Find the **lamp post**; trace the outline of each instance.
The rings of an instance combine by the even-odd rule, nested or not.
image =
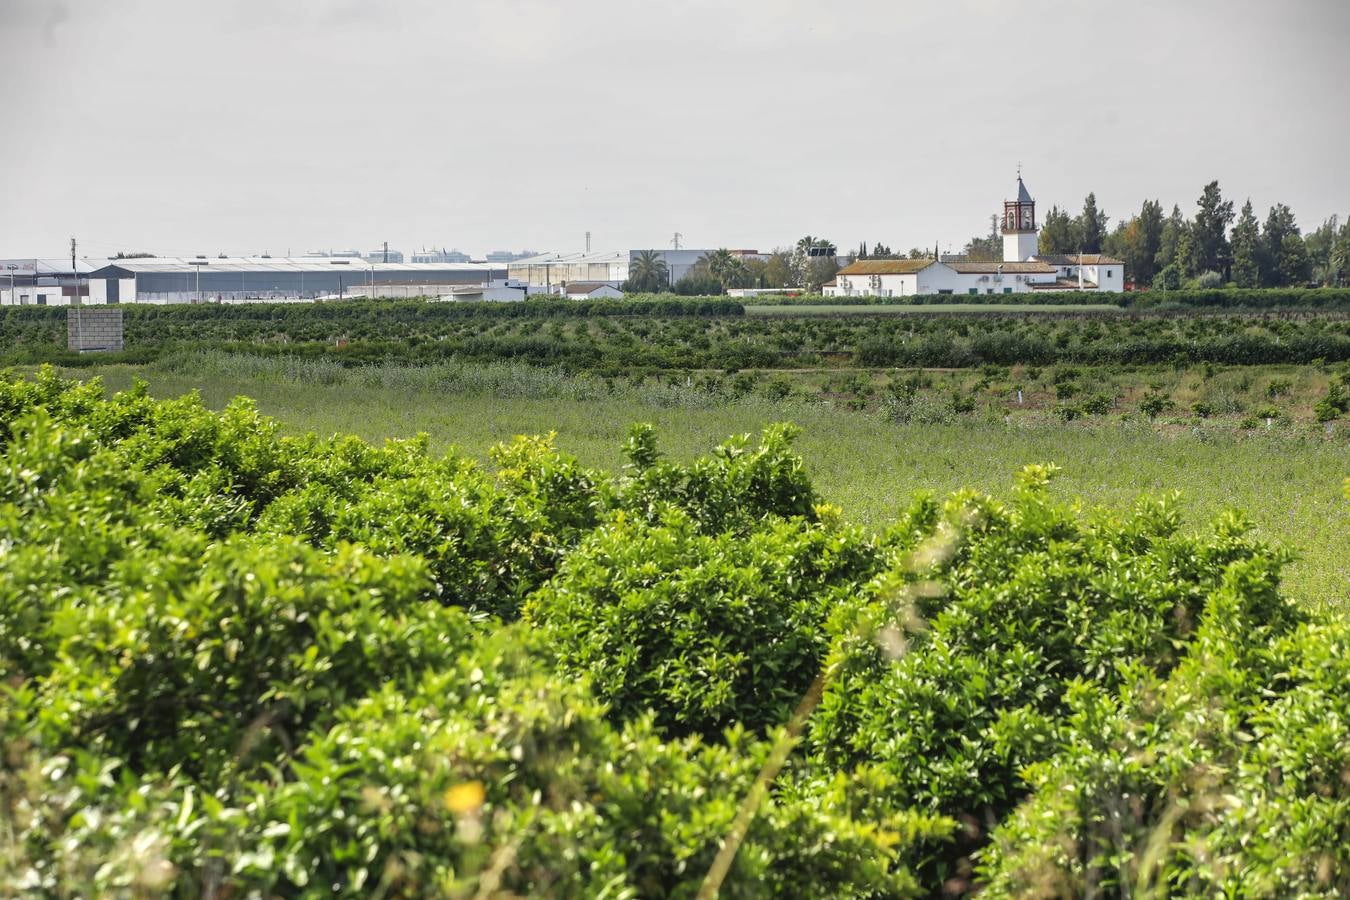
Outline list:
[[[11,305],[15,305],[15,285],[14,276],[15,270],[19,267],[15,264],[11,263],[6,266],[9,272],[10,288],[10,301]]]

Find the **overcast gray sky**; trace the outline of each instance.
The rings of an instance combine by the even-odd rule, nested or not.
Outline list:
[[[687,246],[773,248],[809,232],[849,247],[861,241],[960,248],[1013,191],[1017,163],[1042,210],[1055,203],[1077,210],[1090,190],[1115,223],[1150,196],[1191,211],[1204,183],[1218,177],[1227,196],[1291,204],[1304,228],[1350,208],[1349,2],[1342,0],[1168,0],[947,0],[943,2],[751,0],[570,0],[310,0],[0,0],[2,132],[0,136],[0,256],[61,255],[73,233],[90,256],[137,248],[162,254],[292,252],[323,248],[442,245],[478,252],[499,248],[573,249],[592,231],[595,247],[665,247],[678,230]]]

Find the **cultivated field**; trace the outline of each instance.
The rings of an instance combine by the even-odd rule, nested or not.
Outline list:
[[[346,368],[322,362],[296,362],[207,354],[161,368],[99,367],[70,373],[103,378],[109,389],[127,388],[137,376],[146,378],[154,395],[168,398],[196,389],[212,408],[221,408],[237,395],[251,397],[289,433],[356,434],[372,442],[427,433],[437,451],[458,447],[483,460],[489,448],[516,435],[558,433],[557,444],[589,465],[617,468],[628,427],[634,422],[653,422],[667,451],[676,459],[691,460],[733,433],[756,432],[774,421],[793,421],[803,430],[796,444],[822,496],[841,507],[848,520],[879,528],[918,490],[950,491],[965,486],[998,493],[1022,464],[1050,462],[1065,470],[1050,488],[1059,496],[1121,509],[1144,493],[1182,492],[1189,521],[1196,525],[1231,507],[1250,512],[1261,533],[1292,548],[1301,558],[1287,570],[1290,592],[1317,604],[1350,605],[1350,534],[1341,521],[1340,481],[1350,473],[1350,429],[1339,423],[1330,435],[1311,423],[1310,403],[1325,392],[1327,375],[1299,368],[1226,370],[1204,379],[1204,371],[1115,374],[1113,378],[1142,395],[1150,377],[1177,398],[1174,409],[1155,421],[1138,414],[1124,423],[1119,412],[1065,422],[1055,412],[1053,373],[1041,373],[1046,388],[1023,399],[1039,408],[1018,407],[1004,387],[994,406],[956,415],[948,405],[950,379],[967,395],[980,373],[914,373],[937,384],[925,390],[934,421],[898,422],[879,405],[889,392],[841,393],[834,372],[822,384],[837,389],[819,403],[821,380],[808,374],[781,381],[765,376],[764,389],[733,398],[691,378],[635,384],[516,365]],[[1080,369],[1075,379],[1098,393],[1111,388],[1112,377]],[[1196,403],[1239,404],[1202,420],[1190,408]],[[1240,420],[1265,407],[1274,411],[1270,430],[1263,419],[1247,430]],[[847,409],[852,400],[866,401],[860,412]],[[886,373],[870,380],[905,382]]]
[[[0,317],[7,370],[0,386],[0,895],[713,897],[867,897],[1085,895],[1345,896],[1350,878],[1350,316],[1330,309],[885,311],[751,314],[723,300],[632,304],[375,304],[134,310],[125,354],[79,357],[61,350],[49,311]]]

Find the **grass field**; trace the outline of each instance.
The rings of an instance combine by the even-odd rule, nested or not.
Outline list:
[[[153,395],[167,397],[197,389],[212,408],[245,394],[292,432],[353,433],[374,441],[426,432],[438,449],[454,446],[482,458],[492,445],[518,434],[557,433],[557,444],[590,465],[617,467],[624,463],[620,449],[630,423],[647,420],[657,426],[664,451],[685,459],[736,433],[753,432],[772,422],[790,420],[803,428],[797,444],[821,496],[842,507],[848,519],[873,527],[883,526],[916,490],[944,492],[967,486],[1003,495],[1019,466],[1052,461],[1063,469],[1054,489],[1061,495],[1121,508],[1141,494],[1180,490],[1188,522],[1196,524],[1231,506],[1249,512],[1261,534],[1302,554],[1287,574],[1291,593],[1317,605],[1350,608],[1350,537],[1340,485],[1350,471],[1350,457],[1344,439],[1324,439],[1310,433],[1159,432],[1144,424],[1010,426],[978,420],[949,425],[904,425],[826,405],[756,398],[730,402],[664,385],[612,385],[600,379],[577,379],[523,366],[342,369],[332,366],[207,355],[183,360],[171,368],[96,367],[68,373],[78,377],[102,376],[108,388],[126,388],[138,374],[149,381]]]
[[[964,313],[1053,313],[1057,314],[1123,312],[1120,306],[1112,304],[1056,305],[1052,304],[965,304],[957,303],[939,305],[859,304],[760,305],[747,305],[744,312],[749,316],[783,317],[855,315],[876,316],[899,315],[938,315]]]

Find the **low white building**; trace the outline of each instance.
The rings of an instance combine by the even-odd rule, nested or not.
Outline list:
[[[631,249],[627,250],[615,250],[545,253],[509,263],[508,273],[510,278],[523,281],[532,286],[540,286],[556,291],[560,285],[576,282],[602,282],[618,288],[628,279],[631,265],[644,250]],[[683,277],[703,258],[712,251],[706,249],[652,250],[666,264],[671,284]]]
[[[826,296],[862,296],[893,297],[950,294],[972,295],[1025,293],[1054,286],[1058,275],[1055,267],[1035,261],[1002,263],[960,262],[942,262],[930,259],[859,260],[840,270],[833,284],[824,286]]]
[[[69,305],[77,295],[85,303],[89,289],[87,278],[96,267],[83,259],[76,260],[73,266],[70,258],[30,258],[0,259],[0,306],[19,305],[37,305],[48,306]]]
[[[505,266],[476,263],[419,264],[370,263],[353,258],[194,257],[190,258],[152,258],[115,260],[88,275],[88,304],[144,303],[161,304],[209,302],[220,303],[270,301],[352,296],[354,292],[376,297],[425,296],[433,286],[490,288],[506,280]]]
[[[1077,283],[1081,276],[1083,290],[1112,291],[1124,291],[1124,265],[1123,261],[1101,254],[1067,254],[1061,255],[1045,254],[1036,256],[1037,260],[1056,267],[1061,281],[1069,282],[1072,286],[1068,289],[1079,289]]]
[[[606,282],[569,282],[563,289],[564,296],[568,299],[578,300],[599,299],[621,299],[625,296],[622,291]]]
[[[905,296],[939,294],[985,295],[1053,291],[1124,291],[1124,262],[1101,254],[1039,255],[1038,250],[1039,229],[1035,213],[1035,204],[1019,175],[1017,199],[1003,202],[1002,230],[1004,244],[1003,261],[971,261],[952,259],[858,260],[841,269],[833,283],[824,286],[826,296]]]

